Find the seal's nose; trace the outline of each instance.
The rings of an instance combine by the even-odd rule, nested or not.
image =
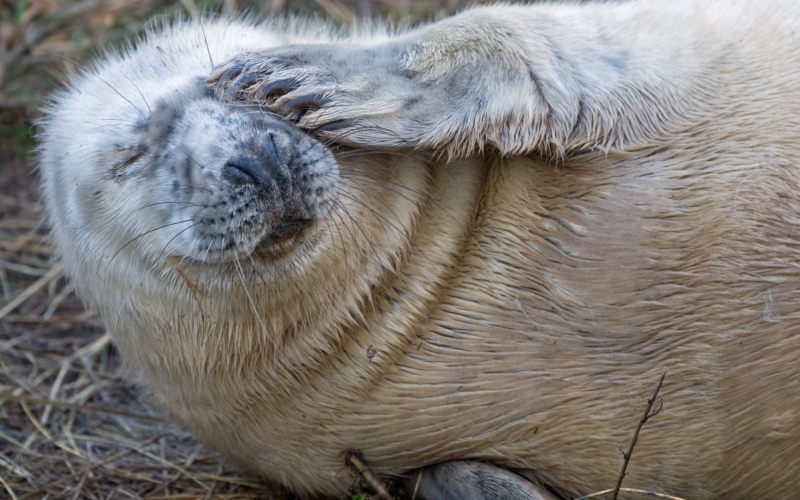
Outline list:
[[[279,140],[273,132],[269,132],[259,140],[252,143],[247,149],[250,154],[230,158],[222,168],[221,176],[235,187],[247,184],[251,184],[257,187],[261,194],[268,199],[275,197],[285,198],[292,195],[292,180],[290,174],[281,158],[281,150],[278,146]]]
[[[282,192],[285,193],[290,184],[288,177],[284,174],[280,165],[271,158],[234,157],[227,161],[221,171],[222,178],[235,187],[248,184],[256,186],[263,195],[268,197],[275,196]]]
[[[292,203],[292,184],[283,172],[281,166],[274,161],[274,157],[256,158],[243,156],[232,158],[226,162],[222,169],[222,177],[234,187],[249,185],[254,186],[259,196],[269,202],[261,209],[270,212],[267,224],[274,224],[265,237],[262,243],[266,248],[294,241],[309,227],[315,222],[312,218],[297,217],[297,211],[292,209],[296,203]]]
[[[282,164],[274,143],[274,138],[271,133],[261,154],[245,155],[230,158],[224,165],[221,171],[222,178],[235,188],[248,185],[255,188],[255,195],[267,203],[260,206],[265,216],[264,221],[266,225],[271,227],[262,241],[262,249],[285,246],[297,242],[306,229],[313,225],[316,219],[307,217],[294,191],[294,183],[290,177],[291,174],[287,166]],[[254,148],[250,148],[251,154]]]

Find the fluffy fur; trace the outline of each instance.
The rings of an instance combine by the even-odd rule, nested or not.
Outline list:
[[[173,417],[238,463],[301,493],[340,495],[348,480],[342,469],[343,452],[357,449],[378,475],[398,475],[415,468],[457,460],[479,460],[510,469],[564,497],[610,488],[620,469],[620,455],[664,366],[670,369],[663,391],[665,410],[641,434],[625,485],[697,499],[793,498],[800,484],[800,287],[800,246],[795,228],[800,222],[800,4],[776,0],[759,2],[647,3],[484,8],[395,37],[371,34],[334,41],[328,30],[221,20],[204,24],[213,62],[231,60],[215,76],[243,62],[241,78],[223,79],[221,95],[257,96],[265,80],[291,79],[295,86],[286,96],[265,97],[264,105],[278,111],[294,97],[323,93],[326,103],[303,114],[286,111],[303,128],[338,123],[347,128],[319,133],[359,147],[399,148],[402,154],[332,148],[340,176],[335,201],[309,244],[277,259],[242,253],[207,263],[171,243],[185,225],[166,226],[169,209],[157,209],[147,194],[160,189],[157,174],[121,181],[110,174],[131,131],[154,119],[147,106],[174,92],[176,109],[196,103],[197,80],[213,71],[198,23],[184,23],[149,34],[133,51],[109,57],[56,98],[44,123],[41,176],[55,243],[82,297],[103,316],[128,363]],[[450,153],[456,160],[411,153],[413,149]],[[202,140],[212,142],[231,130],[222,125]],[[235,85],[254,73],[256,86]]]

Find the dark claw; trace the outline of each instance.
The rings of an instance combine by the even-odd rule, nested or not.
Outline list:
[[[281,113],[286,113],[293,110],[301,108],[319,108],[328,101],[320,94],[311,94],[292,99],[281,109]]]
[[[297,82],[292,79],[282,79],[269,82],[256,91],[255,96],[259,100],[267,98],[271,95],[288,93],[296,88]]]
[[[223,96],[221,94],[225,85],[230,81],[237,77],[238,75],[244,67],[244,64],[239,64],[232,67],[225,72],[218,80],[216,90],[217,98],[221,98]]]
[[[220,77],[219,82],[224,83],[238,76],[241,71],[244,67],[244,64],[237,64],[229,69]]]
[[[238,79],[235,83],[231,85],[226,95],[226,100],[233,101],[239,92],[243,91],[248,87],[259,81],[262,77],[260,74],[252,73]]]

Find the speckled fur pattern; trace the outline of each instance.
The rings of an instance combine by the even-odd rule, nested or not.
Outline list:
[[[41,178],[55,245],[84,300],[102,315],[124,357],[157,403],[201,439],[237,463],[302,494],[341,496],[348,484],[342,454],[357,449],[378,476],[394,476],[434,464],[485,463],[519,474],[558,497],[576,496],[612,487],[624,449],[664,366],[670,369],[663,389],[664,409],[641,433],[624,485],[695,499],[792,499],[800,487],[800,243],[800,3],[773,1],[645,2],[487,7],[395,36],[369,29],[338,35],[327,25],[210,20],[203,23],[213,65],[196,21],[157,30],[121,56],[110,55],[56,98],[43,123]],[[322,93],[321,107],[285,115],[303,130],[344,121],[345,129],[317,131],[317,139],[286,129],[281,137],[314,145],[316,157],[338,172],[332,203],[321,208],[310,238],[276,259],[242,246],[203,261],[178,235],[185,225],[166,226],[168,213],[146,207],[163,187],[164,163],[152,160],[140,176],[120,177],[119,169],[143,147],[136,134],[166,95],[184,96],[181,107],[212,106],[252,121],[253,134],[286,122],[270,115],[294,98]],[[221,97],[252,99],[249,103],[215,102],[201,80],[241,64],[241,75],[222,82]],[[279,78],[296,82],[288,94],[255,101],[263,84]],[[189,155],[217,143],[215,134],[183,144]],[[202,155],[218,169],[229,156]],[[254,73],[259,82],[235,86]],[[333,139],[357,149],[328,144]]]

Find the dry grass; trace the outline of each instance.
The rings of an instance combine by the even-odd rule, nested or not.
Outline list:
[[[209,1],[111,0],[0,0],[0,498],[126,499],[292,498],[226,465],[219,456],[196,443],[191,436],[172,425],[163,413],[148,405],[120,370],[120,359],[99,320],[84,309],[67,282],[51,264],[45,229],[39,224],[42,213],[37,197],[31,128],[41,101],[67,74],[79,71],[75,62],[87,64],[100,47],[117,46],[142,29],[151,16],[198,10],[234,10],[248,7],[267,12],[317,12],[347,23],[358,15],[379,14],[401,25],[447,14],[465,5],[460,0],[359,0],[271,1],[255,3],[232,0]]]

